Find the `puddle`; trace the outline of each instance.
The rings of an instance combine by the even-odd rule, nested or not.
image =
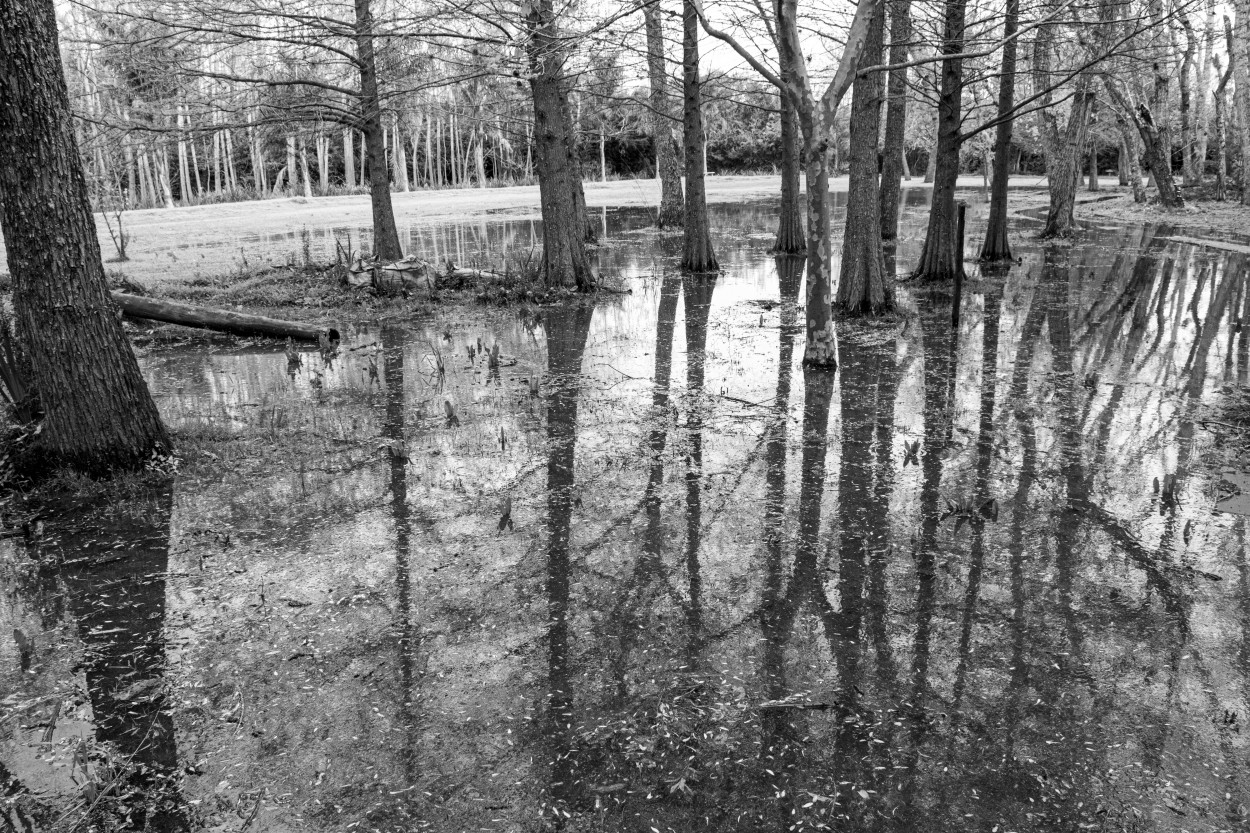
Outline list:
[[[135,829],[374,830],[758,830],[762,829],[1227,830],[1246,826],[1245,716],[1250,712],[1250,573],[1245,560],[1245,520],[1220,503],[1232,478],[1205,463],[1218,438],[1200,420],[1250,369],[1242,256],[1167,238],[1157,229],[1116,230],[1064,247],[1014,240],[1024,263],[967,285],[957,333],[950,330],[950,302],[900,291],[905,319],[839,328],[841,369],[835,376],[802,368],[801,267],[767,254],[775,205],[714,208],[723,276],[685,280],[672,268],[680,241],[645,233],[645,211],[608,211],[600,265],[627,278],[633,294],[525,318],[498,309],[347,334],[344,353],[327,367],[313,352],[291,373],[280,345],[151,352],[142,364],[168,421],[201,437],[213,475],[180,475],[167,493],[139,496],[109,518],[73,510],[47,516],[42,537],[0,540],[0,782],[29,818],[54,818],[101,784],[127,796]],[[505,241],[530,246],[534,223],[487,222],[437,230],[439,252],[465,262]],[[924,207],[912,203],[899,260],[915,259]],[[120,801],[99,803],[121,825]]]

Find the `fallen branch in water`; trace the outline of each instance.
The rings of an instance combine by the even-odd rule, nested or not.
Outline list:
[[[335,328],[300,322],[293,322],[217,308],[203,307],[185,303],[137,296],[113,290],[111,296],[127,317],[233,333],[239,335],[255,335],[296,339],[317,342],[323,335],[333,343],[340,339],[339,331]]]

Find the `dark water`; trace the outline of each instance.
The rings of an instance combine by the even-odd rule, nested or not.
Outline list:
[[[601,268],[628,277],[634,294],[524,318],[501,310],[356,332],[330,367],[310,353],[293,377],[274,346],[150,353],[143,364],[169,423],[197,438],[195,467],[160,494],[138,494],[121,509],[49,515],[42,539],[6,538],[0,562],[0,797],[46,819],[85,808],[84,783],[113,784],[109,822],[153,829],[496,830],[1245,830],[1250,783],[1242,725],[1250,709],[1250,582],[1243,517],[1214,511],[1224,480],[1213,410],[1250,370],[1244,256],[1172,240],[1165,228],[1097,229],[1073,245],[1041,245],[1016,232],[1023,264],[968,284],[956,333],[948,298],[903,287],[899,320],[840,326],[840,371],[834,376],[802,369],[801,271],[768,255],[774,209],[766,204],[716,209],[722,277],[686,281],[671,268],[677,244],[647,231],[644,211],[609,211]],[[529,222],[461,230],[460,261],[529,236]],[[924,198],[914,194],[900,264],[914,259]],[[496,372],[467,353],[480,340],[503,356]],[[36,643],[24,662],[8,623]]]

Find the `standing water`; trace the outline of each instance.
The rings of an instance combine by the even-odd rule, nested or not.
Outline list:
[[[143,360],[149,382],[188,459],[170,487],[97,510],[48,513],[42,533],[0,541],[0,805],[16,829],[70,829],[90,804],[98,829],[411,830],[1229,830],[1246,828],[1250,785],[1242,723],[1250,712],[1250,579],[1243,517],[1216,508],[1230,489],[1220,462],[1217,406],[1250,373],[1244,257],[1151,228],[1091,230],[1074,245],[1043,245],[1018,234],[1023,263],[969,280],[955,332],[948,294],[902,284],[899,317],[839,324],[841,366],[836,375],[802,368],[802,259],[771,257],[774,205],[713,208],[723,275],[691,279],[674,270],[680,241],[649,231],[646,211],[608,211],[600,271],[623,277],[632,294],[520,314],[494,310],[358,330],[329,363],[312,352],[295,368],[275,345],[155,350]],[[464,262],[533,236],[530,222],[414,231],[408,242]],[[924,206],[907,214],[900,263],[914,262]]]

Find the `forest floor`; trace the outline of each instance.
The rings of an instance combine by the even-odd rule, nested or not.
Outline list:
[[[1158,224],[1171,227],[1170,232],[1190,232],[1201,240],[1213,235],[1228,248],[1250,254],[1250,207],[1232,201],[1190,200],[1183,209],[1169,210],[1152,203],[1142,204],[1136,203],[1127,189],[1118,186],[1110,191],[1116,196],[1078,205],[1078,219],[1082,216],[1128,223]],[[1094,195],[1087,192],[1080,195],[1077,199],[1088,200]]]

